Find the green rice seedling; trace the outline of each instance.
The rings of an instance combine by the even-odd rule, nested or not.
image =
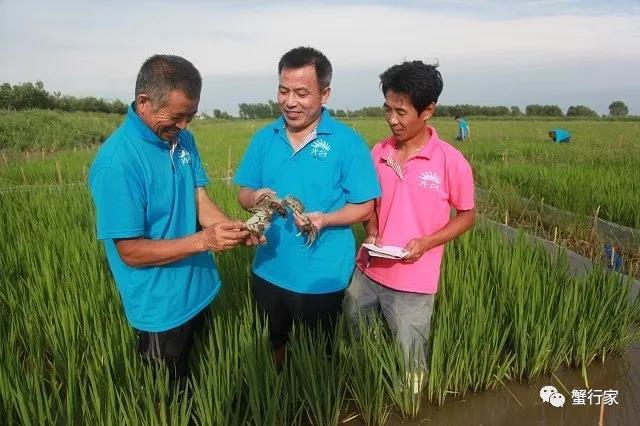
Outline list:
[[[37,189],[19,192],[0,192],[0,310],[9,314],[0,316],[0,406],[7,424],[307,424],[336,424],[349,394],[368,424],[382,424],[392,403],[405,419],[416,416],[425,398],[415,397],[407,385],[405,359],[378,319],[360,340],[348,341],[339,326],[331,358],[325,355],[323,339],[310,330],[299,329],[292,335],[290,354],[281,373],[276,372],[264,326],[258,322],[251,303],[249,275],[253,249],[241,248],[215,255],[224,287],[211,308],[212,315],[192,358],[193,378],[184,394],[170,388],[163,367],[158,372],[141,362],[134,349],[135,337],[124,316],[115,285],[107,267],[101,243],[96,241],[91,200],[84,184],[59,190]],[[440,404],[466,392],[480,391],[512,378],[531,379],[565,364],[583,367],[625,350],[634,337],[640,308],[628,301],[628,283],[620,282],[613,273],[596,272],[585,278],[568,277],[565,258],[549,258],[545,252],[521,239],[507,244],[490,228],[479,227],[448,245],[432,323],[430,365],[425,394],[429,400]],[[237,206],[234,188],[213,180],[209,192],[232,217],[248,215]]]
[[[432,327],[430,366],[427,388],[429,398],[443,403],[448,394],[463,395],[468,389],[477,390],[493,386],[511,369],[513,358],[506,351],[507,341],[511,331],[511,324],[505,320],[505,305],[501,303],[497,279],[492,274],[492,263],[501,257],[499,238],[492,234],[486,234],[476,230],[462,237],[453,245],[448,247],[443,268],[443,276],[437,296]],[[479,258],[474,254],[479,250],[483,250],[483,256]]]
[[[253,317],[253,310],[246,306],[241,312],[225,315],[218,314],[211,318],[210,323],[206,328],[210,331],[195,351],[199,361],[194,367],[198,368],[197,374],[193,379],[194,415],[199,425],[232,425],[241,423],[241,395],[244,389],[244,382],[238,373],[242,370],[241,345],[241,337],[251,333]]]
[[[288,423],[289,398],[291,397],[286,388],[286,376],[278,373],[272,357],[271,345],[268,336],[268,327],[256,318],[256,331],[248,329],[241,337],[241,354],[242,360],[241,369],[246,386],[244,396],[246,400],[247,412],[246,421],[257,426],[262,425],[276,425]]]
[[[573,329],[574,362],[581,367],[585,382],[588,388],[588,378],[585,368],[599,356],[603,361],[610,354],[618,354],[625,350],[637,335],[633,329],[633,324],[638,318],[638,301],[629,301],[628,295],[630,286],[628,280],[623,280],[616,274],[596,269],[590,273],[586,280],[576,282],[576,291],[580,292],[581,297],[576,300],[578,305],[576,319]]]
[[[419,413],[421,402],[423,389],[419,389],[419,392],[414,393],[413,381],[413,374],[422,374],[422,372],[413,368],[414,363],[412,359],[406,360],[403,351],[395,341],[388,336],[379,342],[377,352],[382,369],[384,386],[389,399],[393,402],[396,409],[404,420],[414,419]]]
[[[295,380],[292,384],[293,395],[297,395],[297,400],[304,411],[309,422],[315,425],[337,425],[344,404],[346,368],[340,356],[340,347],[343,343],[343,325],[337,324],[333,345],[329,343],[328,338],[319,327],[312,328],[295,326],[288,346],[288,357],[286,362],[292,374],[288,376]]]
[[[509,283],[509,287],[502,289],[508,293],[507,305],[511,308],[510,316],[513,322],[513,333],[510,342],[516,355],[515,364],[515,375],[520,379],[532,379],[551,368],[550,363],[551,356],[554,352],[554,337],[559,330],[557,325],[562,319],[557,311],[557,301],[561,299],[562,284],[567,281],[566,265],[556,264],[550,260],[542,248],[531,247],[524,243],[520,235],[518,240],[512,247],[510,258],[504,259],[509,263],[507,267],[502,269],[502,283]],[[547,267],[540,268],[541,263]]]
[[[40,377],[33,375],[28,375],[15,384],[13,403],[17,413],[16,416],[20,424],[28,425],[37,424],[55,424],[61,420],[59,417],[59,394],[50,390],[45,388],[46,384]],[[54,407],[58,407],[57,411]]]
[[[122,116],[118,114],[75,112],[69,112],[42,110],[12,111],[3,110],[0,114],[0,150],[7,151],[15,151],[38,150],[42,148],[49,150],[57,150],[97,144],[104,140],[122,120]]]
[[[348,367],[347,379],[347,388],[356,405],[364,423],[368,425],[384,425],[387,420],[390,410],[386,397],[381,359],[377,354],[380,339],[384,334],[379,316],[367,321],[361,319],[355,327],[349,326],[349,343],[342,354],[345,363]]]
[[[188,425],[191,417],[192,401],[188,396],[191,388],[188,382],[182,393],[170,386],[167,368],[163,364],[155,366],[147,366],[139,370],[139,374],[130,377],[130,386],[119,387],[117,395],[118,401],[118,415],[121,423],[128,425],[146,424],[153,425]]]

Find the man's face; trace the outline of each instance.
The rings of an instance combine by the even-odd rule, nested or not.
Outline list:
[[[279,106],[289,128],[295,132],[307,130],[320,116],[322,105],[327,102],[330,92],[330,88],[320,89],[314,65],[309,65],[300,68],[292,69],[283,69],[279,78],[279,86],[277,98]]]
[[[145,124],[150,127],[157,136],[161,139],[168,142],[173,140],[181,129],[185,129],[197,111],[199,99],[189,99],[181,90],[172,90],[163,105],[158,105],[145,94],[140,94],[137,99],[137,112]]]
[[[425,122],[432,114],[435,108],[435,103],[430,104],[422,113],[418,114],[410,99],[407,95],[397,93],[390,89],[386,91],[384,106],[385,118],[390,127],[394,137],[398,142],[403,143],[414,138],[424,131],[426,125]]]

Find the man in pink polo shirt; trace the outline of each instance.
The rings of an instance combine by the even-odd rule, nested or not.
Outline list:
[[[375,145],[371,153],[383,194],[375,201],[375,214],[364,224],[368,235],[365,242],[383,246],[404,247],[405,256],[400,260],[369,256],[368,250],[361,248],[358,254],[357,266],[344,300],[344,313],[355,324],[361,314],[367,316],[382,311],[392,333],[403,350],[407,360],[411,359],[422,372],[427,370],[428,341],[434,298],[437,291],[444,244],[462,234],[473,226],[475,219],[474,184],[470,165],[459,151],[440,139],[435,129],[425,123],[433,114],[443,86],[441,74],[434,65],[427,65],[418,60],[393,66],[380,75],[384,104],[385,116],[393,135]],[[422,387],[424,374],[420,373],[418,382],[412,382],[416,392]],[[452,206],[458,214],[450,216]]]

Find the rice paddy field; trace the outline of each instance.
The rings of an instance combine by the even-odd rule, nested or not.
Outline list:
[[[491,226],[482,224],[447,247],[441,285],[436,301],[431,338],[432,348],[427,385],[417,396],[406,384],[407,367],[381,322],[362,326],[357,340],[343,322],[338,326],[331,356],[325,356],[325,340],[312,329],[295,328],[284,369],[278,373],[272,361],[265,328],[256,317],[250,299],[249,276],[252,249],[239,248],[215,256],[225,287],[211,307],[206,327],[192,356],[192,378],[185,392],[170,390],[164,370],[156,377],[134,354],[134,335],[127,323],[101,246],[95,239],[93,208],[84,179],[96,149],[90,132],[97,126],[90,119],[66,140],[59,128],[32,129],[40,123],[11,127],[13,137],[6,139],[6,116],[0,116],[0,140],[6,140],[0,153],[0,417],[5,424],[169,424],[173,425],[388,424],[463,424],[450,417],[444,420],[433,413],[465,410],[464,401],[505,391],[504,405],[532,407],[531,421],[556,418],[562,410],[540,406],[537,383],[542,379],[571,395],[571,388],[613,387],[616,383],[610,376],[599,378],[599,372],[622,359],[637,338],[640,304],[628,297],[631,281],[597,268],[583,278],[569,275],[565,256],[550,257],[546,251],[519,238],[513,243],[505,242]],[[547,221],[534,224],[516,206],[518,199],[533,200],[584,216],[595,215],[622,225],[639,228],[640,187],[635,178],[640,165],[640,122],[470,121],[472,140],[459,146],[472,163],[478,185],[490,193],[480,204],[487,216],[548,233]],[[212,179],[209,194],[231,217],[248,218],[235,202],[235,189],[227,181],[253,133],[265,123],[254,121],[196,121],[192,125],[206,169]],[[620,394],[619,407],[608,407],[613,424],[633,424],[640,416],[633,408],[639,391],[638,371],[630,369],[636,387]],[[349,121],[371,144],[387,134],[385,122],[371,119]],[[572,144],[559,146],[546,141],[547,129],[560,125],[573,133]],[[597,424],[597,409],[583,411],[556,424]],[[434,123],[443,139],[453,139],[455,122],[437,119]],[[57,145],[30,145],[23,134],[34,135],[48,132]],[[583,224],[556,224],[556,234],[579,237]],[[514,389],[533,385],[536,399],[524,400]],[[484,424],[528,424],[526,419],[508,418]],[[114,116],[104,116],[99,126],[116,126]]]

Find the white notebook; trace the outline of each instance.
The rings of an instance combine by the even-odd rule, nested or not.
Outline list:
[[[401,259],[407,254],[404,251],[404,247],[390,246],[385,246],[379,247],[373,244],[363,243],[362,246],[366,248],[371,256],[393,259]]]

